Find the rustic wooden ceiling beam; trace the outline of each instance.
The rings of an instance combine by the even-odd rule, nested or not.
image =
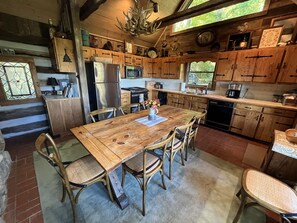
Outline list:
[[[159,28],[161,28],[189,18],[206,13],[210,11],[218,9],[232,5],[238,3],[247,1],[249,0],[211,0],[213,1],[209,1],[197,6],[175,13],[172,15],[163,18],[158,20],[158,22],[160,21],[162,22]]]
[[[89,17],[92,13],[98,9],[100,5],[106,2],[108,0],[87,0],[84,4],[80,9],[80,20],[82,21]]]

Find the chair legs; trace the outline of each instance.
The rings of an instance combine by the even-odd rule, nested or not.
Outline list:
[[[168,157],[169,157],[169,178],[171,181],[172,177],[172,167],[174,159],[175,156],[178,151],[172,152],[171,150],[170,153]],[[184,149],[181,149],[179,150],[181,154],[180,153],[181,157],[181,163],[184,167],[185,166],[184,159],[185,161],[184,153]]]
[[[235,195],[237,196],[241,195],[241,203],[237,213],[233,221],[233,223],[237,223],[244,209],[246,203],[247,197],[247,196],[243,190],[241,190]]]

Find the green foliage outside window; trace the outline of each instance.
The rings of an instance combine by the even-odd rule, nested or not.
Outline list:
[[[187,81],[187,85],[198,86],[208,86],[208,87],[212,86],[214,74],[216,63],[214,62],[209,61],[203,62],[204,61],[201,61],[197,62],[191,62],[189,66],[188,77]]]
[[[223,8],[219,9],[200,15],[194,17],[189,19],[184,20],[174,24],[173,27],[173,32],[177,32],[192,28],[206,25],[235,18],[260,12],[262,12],[264,8],[266,0],[250,0],[248,1],[236,4]],[[194,0],[189,7],[193,7],[208,1],[209,0]]]

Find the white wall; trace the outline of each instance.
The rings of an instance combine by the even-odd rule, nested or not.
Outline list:
[[[252,99],[268,101],[272,101],[273,96],[274,94],[281,95],[286,92],[297,88],[297,84],[287,85],[289,84],[274,84],[252,83],[242,83],[242,88],[240,96],[242,98],[247,88],[248,89],[245,98]],[[163,83],[164,89],[175,90],[179,91],[180,89],[181,80],[168,79],[145,78],[141,79],[121,79],[121,88],[126,87],[145,87],[145,81],[155,81]],[[208,94],[225,95],[226,90],[227,92],[229,82],[216,82],[216,86],[215,91],[208,90]]]

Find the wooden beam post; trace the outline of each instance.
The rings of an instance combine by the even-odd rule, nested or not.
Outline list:
[[[87,0],[84,4],[80,9],[80,20],[82,21],[89,17],[92,13],[98,9],[100,5],[106,2],[106,0]]]
[[[84,118],[86,123],[90,122],[89,121],[88,118],[90,109],[87,82],[86,73],[83,56],[82,53],[82,42],[81,31],[79,15],[79,9],[78,0],[66,0],[67,2],[67,6],[69,10],[70,24],[74,42],[74,53],[76,57],[77,67],[78,71],[78,75],[80,90],[80,94],[82,99],[82,103],[84,114]]]

